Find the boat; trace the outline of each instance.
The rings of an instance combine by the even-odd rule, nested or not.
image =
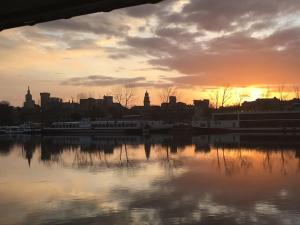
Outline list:
[[[42,127],[41,123],[25,123],[21,125],[20,126],[22,133],[27,134],[37,134],[41,133],[42,129]]]
[[[6,126],[2,128],[4,129],[3,130],[5,134],[22,134],[24,131],[24,129],[19,126]]]
[[[0,128],[0,134],[32,134],[41,133],[41,124],[37,123],[24,123],[24,124],[17,126],[4,126]]]
[[[56,133],[54,134],[61,133],[81,133],[79,134],[88,133],[139,133],[157,131],[167,130],[172,128],[172,124],[166,123],[162,121],[134,121],[130,120],[126,121],[91,121],[87,119],[83,119],[85,120],[74,122],[54,122],[49,126],[43,128],[43,134]]]
[[[249,133],[296,133],[300,132],[300,111],[256,111],[254,112],[240,112],[212,113],[210,120],[200,120],[192,121],[192,126],[195,130],[206,133],[212,133],[233,132],[240,133],[244,132]]]
[[[0,135],[2,135],[6,134],[5,129],[4,127],[0,127]]]
[[[84,120],[76,122],[55,122],[53,123],[48,127],[43,128],[43,133],[49,134],[50,133],[104,133],[102,132],[108,133],[133,132],[137,132],[141,130],[141,124],[136,121],[91,121],[87,119],[84,119]]]

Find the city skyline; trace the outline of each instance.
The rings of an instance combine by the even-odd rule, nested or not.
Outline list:
[[[135,85],[139,96],[146,90],[151,91],[153,103],[159,104],[159,91],[166,86],[176,87],[183,101],[191,103],[193,99],[208,98],[214,90],[230,84],[237,91],[246,89],[248,101],[264,95],[268,86],[273,90],[272,96],[278,96],[278,86],[285,85],[291,98],[294,93],[292,86],[300,83],[299,73],[300,69],[297,63],[300,19],[298,19],[300,4],[294,1],[281,2],[269,0],[263,2],[256,0],[251,1],[246,4],[236,0],[225,1],[189,0],[175,1],[167,0],[155,5],[146,5],[117,10],[107,13],[99,13],[45,23],[30,27],[25,27],[6,30],[0,33],[0,92],[1,100],[6,100],[21,107],[24,86],[31,85],[33,97],[43,90],[49,91],[62,98],[66,101],[82,93],[95,97],[102,96],[121,86]]]
[[[300,0],[27,0],[4,0],[0,13],[0,224],[19,225],[33,224],[38,225],[58,224],[63,225],[106,225],[110,224],[127,225],[257,225],[300,225],[300,62]]]
[[[23,89],[23,96],[20,104],[15,105],[4,99],[0,99],[0,102],[8,102],[10,105],[18,107],[24,107],[27,102],[33,109],[32,105],[37,105],[41,106],[41,93],[50,94],[52,98],[63,102],[78,103],[83,99],[101,99],[112,96],[114,103],[119,103],[123,106],[128,108],[145,105],[145,97],[148,98],[149,105],[159,105],[169,102],[169,97],[175,96],[177,101],[192,105],[194,101],[199,99],[192,98],[191,101],[186,101],[181,97],[182,93],[178,91],[176,87],[167,87],[161,89],[157,96],[153,96],[147,89],[137,91],[135,87],[119,87],[119,88],[102,95],[95,95],[91,93],[81,93],[74,95],[75,97],[65,98],[61,96],[54,97],[52,96],[53,92],[40,90],[37,95],[32,94],[32,90],[30,86],[27,86],[26,94]],[[228,86],[220,87],[207,95],[203,95],[203,98],[198,98],[203,100],[208,99],[210,102],[212,107],[220,107],[221,105],[222,98],[226,98],[226,101],[223,106],[231,106],[240,105],[244,102],[251,102],[260,99],[277,99],[281,101],[296,99],[300,99],[300,88],[297,86],[290,86],[290,87],[282,85],[274,87],[275,88],[265,87],[263,91],[255,88],[249,88],[253,90],[251,97],[248,92],[249,87],[245,88],[239,88]],[[126,98],[125,94],[132,95],[126,104],[124,101]],[[216,105],[215,101],[219,101],[219,105]],[[130,91],[133,93],[124,93]]]

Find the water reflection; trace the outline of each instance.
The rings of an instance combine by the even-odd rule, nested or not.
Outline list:
[[[0,224],[201,224],[300,224],[300,172],[300,136],[258,135],[182,136],[155,135],[150,137],[135,136],[0,136]]]

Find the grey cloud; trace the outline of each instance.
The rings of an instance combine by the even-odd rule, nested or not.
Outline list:
[[[9,38],[5,36],[1,36],[1,33],[0,35],[0,49],[6,50],[15,49],[21,46],[22,45],[22,41],[17,38]]]
[[[185,16],[181,17],[181,22],[188,23],[193,23],[197,24],[199,28],[203,29],[212,30],[222,30],[231,29],[232,25],[232,22],[241,23],[249,21],[254,21],[260,19],[265,19],[276,16],[289,13],[298,11],[300,7],[300,3],[292,0],[281,1],[271,0],[263,0],[265,1],[257,0],[242,1],[238,0],[228,0],[224,1],[220,0],[191,0],[190,4],[187,4],[182,11],[183,15]]]
[[[160,88],[164,87],[169,86],[173,84],[171,80],[163,79],[159,81],[152,81],[148,80],[147,81],[145,77],[140,77],[126,78],[129,76],[117,77],[98,75],[90,75],[92,76],[80,77],[76,77],[70,78],[60,83],[63,85],[80,86],[110,86],[119,85],[127,87],[153,87]]]
[[[180,50],[179,46],[177,46],[169,41],[165,38],[157,37],[145,37],[147,38],[139,37],[128,37],[121,43],[125,46],[127,46],[131,47],[129,50],[128,54],[136,54],[152,56],[156,57],[160,57],[164,56],[171,55]]]
[[[142,5],[134,7],[130,7],[123,10],[129,15],[129,16],[139,18],[144,18],[154,16],[160,16],[163,14],[167,14],[170,10],[171,8],[170,7],[174,2],[175,4],[176,0],[165,0],[161,2],[156,4],[150,4]]]
[[[128,15],[132,17],[143,18],[151,16],[156,14],[157,10],[159,10],[159,7],[156,5],[140,5],[142,6],[132,7],[131,7],[125,10]]]
[[[180,84],[203,85],[215,85],[224,84],[228,82],[241,85],[273,82],[277,83],[296,82],[300,82],[299,74],[300,68],[299,64],[297,60],[300,56],[299,46],[300,42],[300,34],[299,27],[294,27],[290,28],[276,30],[268,37],[261,39],[251,37],[251,32],[247,31],[241,31],[211,39],[205,42],[200,42],[192,41],[194,37],[182,28],[161,28],[156,31],[157,36],[149,38],[135,37],[128,37],[122,44],[131,47],[127,53],[132,54],[149,55],[148,63],[154,67],[161,67],[176,71],[189,76],[183,76],[175,79],[171,78],[172,82]],[[190,40],[190,44],[184,48],[180,47],[180,42],[182,34],[188,35],[186,40]],[[170,37],[174,41],[169,41]],[[205,48],[201,45],[205,43]]]
[[[112,59],[118,60],[119,59],[129,58],[127,57],[130,56],[124,53],[114,53],[116,54],[113,53],[108,56]]]
[[[174,41],[176,41],[178,43],[188,45],[186,44],[192,43],[194,42],[196,37],[199,37],[203,35],[201,32],[193,33],[190,32],[186,29],[178,27],[171,27],[173,28],[167,27],[163,27],[165,28],[160,28],[156,30],[156,35],[158,35],[160,37],[171,39]]]
[[[81,86],[101,86],[120,85],[125,85],[130,83],[134,83],[134,84],[138,82],[145,81],[145,78],[143,77],[126,78],[129,76],[124,76],[124,78],[119,78],[110,76],[96,75],[90,75],[92,76],[82,77],[74,77],[64,81],[60,84],[66,85]]]
[[[118,36],[126,35],[130,29],[127,24],[122,23],[122,19],[116,19],[118,15],[114,12],[115,15],[111,14],[101,13],[78,17],[66,20],[59,20],[46,23],[36,26],[43,30],[55,32],[59,31],[68,32],[74,32],[91,33],[99,35]]]
[[[290,0],[281,1],[277,0],[192,0],[179,12],[172,11],[171,9],[175,1],[165,1],[156,5],[145,5],[116,11],[109,13],[96,14],[79,17],[68,20],[62,20],[38,25],[35,30],[21,31],[27,38],[38,41],[53,40],[71,50],[76,49],[99,49],[95,42],[100,35],[120,37],[120,41],[117,45],[103,48],[108,53],[109,57],[116,60],[133,56],[144,56],[152,68],[163,68],[163,70],[177,71],[184,76],[168,79],[167,81],[179,84],[210,84],[215,85],[230,81],[242,84],[273,81],[280,82],[288,79],[292,82],[298,82],[300,69],[297,60],[300,56],[299,46],[300,42],[299,26],[282,28],[286,21],[282,19],[282,25],[276,24],[279,18],[294,16],[300,12],[300,1]],[[84,78],[65,81],[71,85],[110,85],[116,83],[124,84],[132,81],[125,78],[111,78],[107,80],[102,77],[98,79]],[[146,30],[153,32],[146,36],[137,36],[130,32],[130,28],[126,22],[131,18],[145,19]],[[253,38],[255,32],[264,32],[265,28],[272,30],[273,34],[268,34],[263,39]],[[142,85],[159,85],[148,81],[140,76],[140,80],[132,80]],[[15,44],[4,40],[0,45],[11,46]],[[200,39],[206,35],[209,30],[213,35],[205,40]],[[257,69],[258,73],[249,76],[250,68]],[[155,17],[157,25],[151,24],[150,18]],[[192,25],[194,29],[190,29],[188,25]],[[145,27],[140,27],[140,33]]]

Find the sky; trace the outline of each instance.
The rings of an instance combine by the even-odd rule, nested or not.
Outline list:
[[[273,95],[277,95],[276,91],[278,86],[284,86],[289,97],[293,96],[293,87],[300,83],[300,63],[298,62],[300,54],[300,1],[290,0],[166,0],[158,4],[137,6],[110,12],[85,15],[66,20],[60,20],[24,27],[11,29],[0,32],[0,100],[6,100],[15,105],[22,105],[28,84],[37,103],[41,92],[46,91],[67,101],[71,99],[75,100],[82,96],[100,97],[106,94],[114,94],[115,90],[127,86],[135,86],[137,96],[135,104],[142,104],[143,95],[146,90],[150,93],[151,103],[156,104],[160,103],[159,93],[168,86],[176,88],[179,100],[189,103],[194,99],[209,98],[215,90],[225,86],[233,86],[235,99],[237,94],[245,91],[248,100],[263,96],[265,92],[271,88]]]

